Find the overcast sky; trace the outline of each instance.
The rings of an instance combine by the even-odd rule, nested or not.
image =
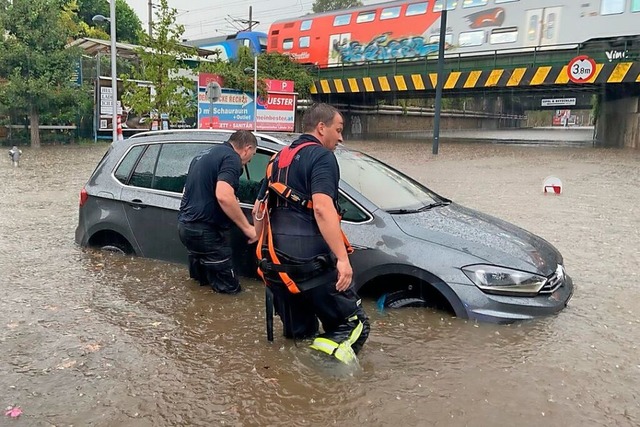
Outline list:
[[[284,18],[297,17],[312,12],[313,0],[168,0],[169,6],[178,10],[178,22],[185,26],[184,38],[195,39],[232,34],[247,25],[240,22],[234,22],[234,20],[249,20],[249,6],[253,6],[253,19],[260,22],[255,30],[266,32],[273,21]],[[127,0],[127,2],[138,15],[142,23],[144,30],[148,30],[148,8],[149,0]],[[384,2],[382,0],[363,0],[364,5]],[[159,4],[159,0],[153,0],[153,4]]]

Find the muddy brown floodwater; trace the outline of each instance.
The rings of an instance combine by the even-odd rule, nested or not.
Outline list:
[[[0,426],[171,426],[362,425],[381,426],[632,426],[640,424],[640,291],[638,285],[640,210],[640,151],[593,148],[578,144],[570,146],[444,142],[437,157],[432,155],[430,142],[377,141],[347,143],[382,159],[457,202],[510,221],[546,238],[563,253],[565,264],[577,287],[568,307],[557,315],[511,326],[470,323],[433,310],[413,309],[378,312],[373,301],[364,301],[372,324],[370,337],[360,356],[360,370],[338,371],[316,359],[305,344],[277,338],[271,346],[265,340],[262,284],[246,279],[243,293],[235,297],[214,294],[190,281],[185,266],[83,250],[73,243],[79,192],[107,145],[50,147],[24,150],[20,168],[14,169],[6,159],[0,166],[0,221],[3,227],[0,243],[0,409],[18,405],[24,413],[16,420],[0,414]],[[565,183],[562,196],[543,196],[542,181],[551,174]]]

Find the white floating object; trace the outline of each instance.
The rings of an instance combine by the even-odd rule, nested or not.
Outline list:
[[[543,187],[543,194],[551,194],[560,195],[562,192],[562,181],[558,178],[553,176],[549,176],[544,180]]]

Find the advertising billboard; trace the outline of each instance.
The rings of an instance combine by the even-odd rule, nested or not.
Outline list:
[[[97,131],[109,134],[112,130],[113,105],[114,99],[110,77],[101,77],[97,82],[96,92],[98,96],[98,100],[96,104],[98,108],[97,115]],[[117,96],[115,101],[117,102],[117,113],[122,117],[122,127],[123,131],[136,130],[149,130],[151,125],[149,118],[149,113],[140,113],[136,112],[129,106],[122,106],[121,100],[123,89],[123,84],[122,80],[117,80]],[[150,82],[136,82],[137,85],[148,89],[151,97],[152,90],[152,86]]]
[[[117,95],[115,101],[117,105],[117,112],[121,117],[122,132],[127,136],[131,134],[147,130],[159,130],[165,121],[168,128],[170,123],[172,128],[196,128],[196,117],[195,104],[191,101],[191,111],[187,117],[180,118],[167,116],[163,119],[158,117],[158,113],[154,111],[136,112],[131,106],[122,104],[122,96],[124,89],[123,80],[117,79]],[[96,133],[105,136],[111,135],[112,130],[113,105],[114,99],[110,77],[100,77],[96,84],[97,99],[96,104]],[[145,89],[149,95],[150,100],[155,96],[155,88],[151,82],[132,80],[137,86]],[[192,86],[185,88],[193,98],[194,90],[198,87],[198,83],[194,81]],[[160,111],[161,115],[166,113]]]
[[[238,130],[242,129],[254,130],[254,121],[258,131],[285,131],[292,132],[294,128],[296,101],[293,82],[284,80],[265,80],[268,93],[266,99],[254,99],[254,94],[231,89],[223,88],[221,98],[211,104],[206,95],[206,84],[210,81],[213,75],[201,75],[199,79],[198,104],[198,127],[202,129],[225,129]]]

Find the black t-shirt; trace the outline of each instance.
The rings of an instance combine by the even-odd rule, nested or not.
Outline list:
[[[184,193],[182,198],[178,220],[183,223],[196,222],[203,222],[213,224],[222,228],[228,228],[231,222],[220,206],[215,194],[216,185],[218,181],[224,181],[231,185],[236,192],[239,185],[239,179],[242,173],[242,164],[241,159],[229,142],[215,146],[201,153],[193,159],[190,165],[186,181]]]
[[[338,164],[334,154],[326,148],[312,135],[304,134],[291,145],[292,149],[303,143],[312,142],[316,143],[304,147],[297,152],[288,169],[286,180],[282,177],[279,181],[284,182],[290,187],[298,192],[310,198],[313,194],[326,194],[337,202],[339,182],[340,177]],[[321,235],[312,210],[296,205],[281,202],[271,212],[271,225],[274,236],[275,247],[286,253],[301,258],[305,258],[324,253],[328,253],[329,249]],[[272,179],[276,180],[276,169],[277,159],[272,172]]]

